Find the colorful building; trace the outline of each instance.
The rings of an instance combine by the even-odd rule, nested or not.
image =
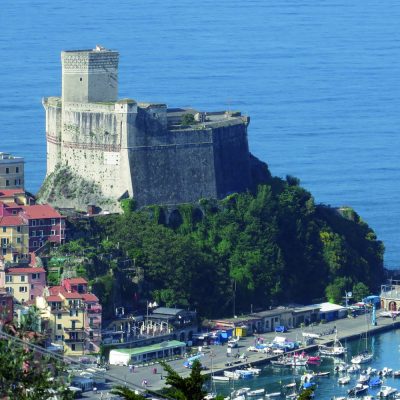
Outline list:
[[[388,283],[381,286],[380,300],[381,310],[386,311],[396,312],[400,311],[400,280],[390,280]]]
[[[16,157],[8,153],[0,152],[0,189],[5,189],[24,188],[24,159],[21,157]]]
[[[94,294],[88,292],[87,281],[82,278],[70,278],[62,281],[60,286],[51,287],[46,289],[44,295],[36,298],[36,305],[41,309],[43,318],[47,319],[52,342],[63,345],[65,354],[77,355],[81,355],[87,352],[98,352],[101,341],[101,317],[102,309],[98,299]]]
[[[0,287],[5,289],[6,292],[13,296],[16,301],[22,304],[27,303],[32,303],[37,296],[41,296],[46,285],[46,274],[44,268],[32,266],[32,264],[23,266],[13,267],[6,267],[3,260],[0,260]]]

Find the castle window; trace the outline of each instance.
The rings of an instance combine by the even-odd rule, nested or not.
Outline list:
[[[6,174],[9,174],[9,168],[7,166],[6,170]]]
[[[9,180],[6,180],[6,186],[10,186],[10,184]]]
[[[80,81],[82,82],[82,77],[80,77]]]
[[[16,173],[19,173],[19,167],[16,167]]]

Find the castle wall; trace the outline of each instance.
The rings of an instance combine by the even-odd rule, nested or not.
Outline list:
[[[179,135],[171,134],[170,143],[166,143],[157,145],[137,146],[130,149],[131,171],[133,182],[134,196],[139,206],[151,204],[176,204],[194,202],[201,198],[207,197],[216,198],[217,194],[214,175],[214,165],[213,144],[210,139],[212,133],[208,130],[192,132],[188,131]],[[177,143],[172,142],[178,135],[179,139]]]
[[[57,164],[61,162],[61,138],[62,134],[61,127],[62,123],[61,122],[62,111],[60,98],[44,98],[43,103],[46,113],[46,130],[47,152],[47,175],[51,174],[54,170]]]
[[[251,185],[250,156],[247,137],[247,127],[245,123],[237,123],[218,127],[213,130],[214,156],[215,174],[218,198],[222,198],[231,193],[236,192],[242,192],[247,190]]]

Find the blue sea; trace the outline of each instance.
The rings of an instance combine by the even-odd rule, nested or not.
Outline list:
[[[41,103],[42,96],[61,95],[60,50],[90,48],[98,44],[120,51],[120,96],[145,101],[166,102],[170,107],[191,106],[203,110],[237,109],[251,116],[249,131],[250,150],[258,157],[268,163],[273,174],[284,178],[287,174],[297,176],[319,203],[353,206],[386,245],[385,266],[397,269],[399,260],[400,190],[400,98],[400,2],[396,0],[327,0],[313,1],[295,0],[201,1],[67,0],[2,0],[0,10],[0,151],[7,151],[26,157],[26,189],[36,193],[45,175],[46,157],[44,113]]]

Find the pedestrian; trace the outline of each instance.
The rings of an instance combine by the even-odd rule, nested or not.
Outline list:
[[[130,365],[127,367],[129,368],[129,372],[132,373],[133,371],[133,367],[134,366]]]
[[[144,387],[147,387],[148,383],[146,379],[144,381]]]
[[[161,372],[160,376],[160,380],[163,380],[163,376]]]

